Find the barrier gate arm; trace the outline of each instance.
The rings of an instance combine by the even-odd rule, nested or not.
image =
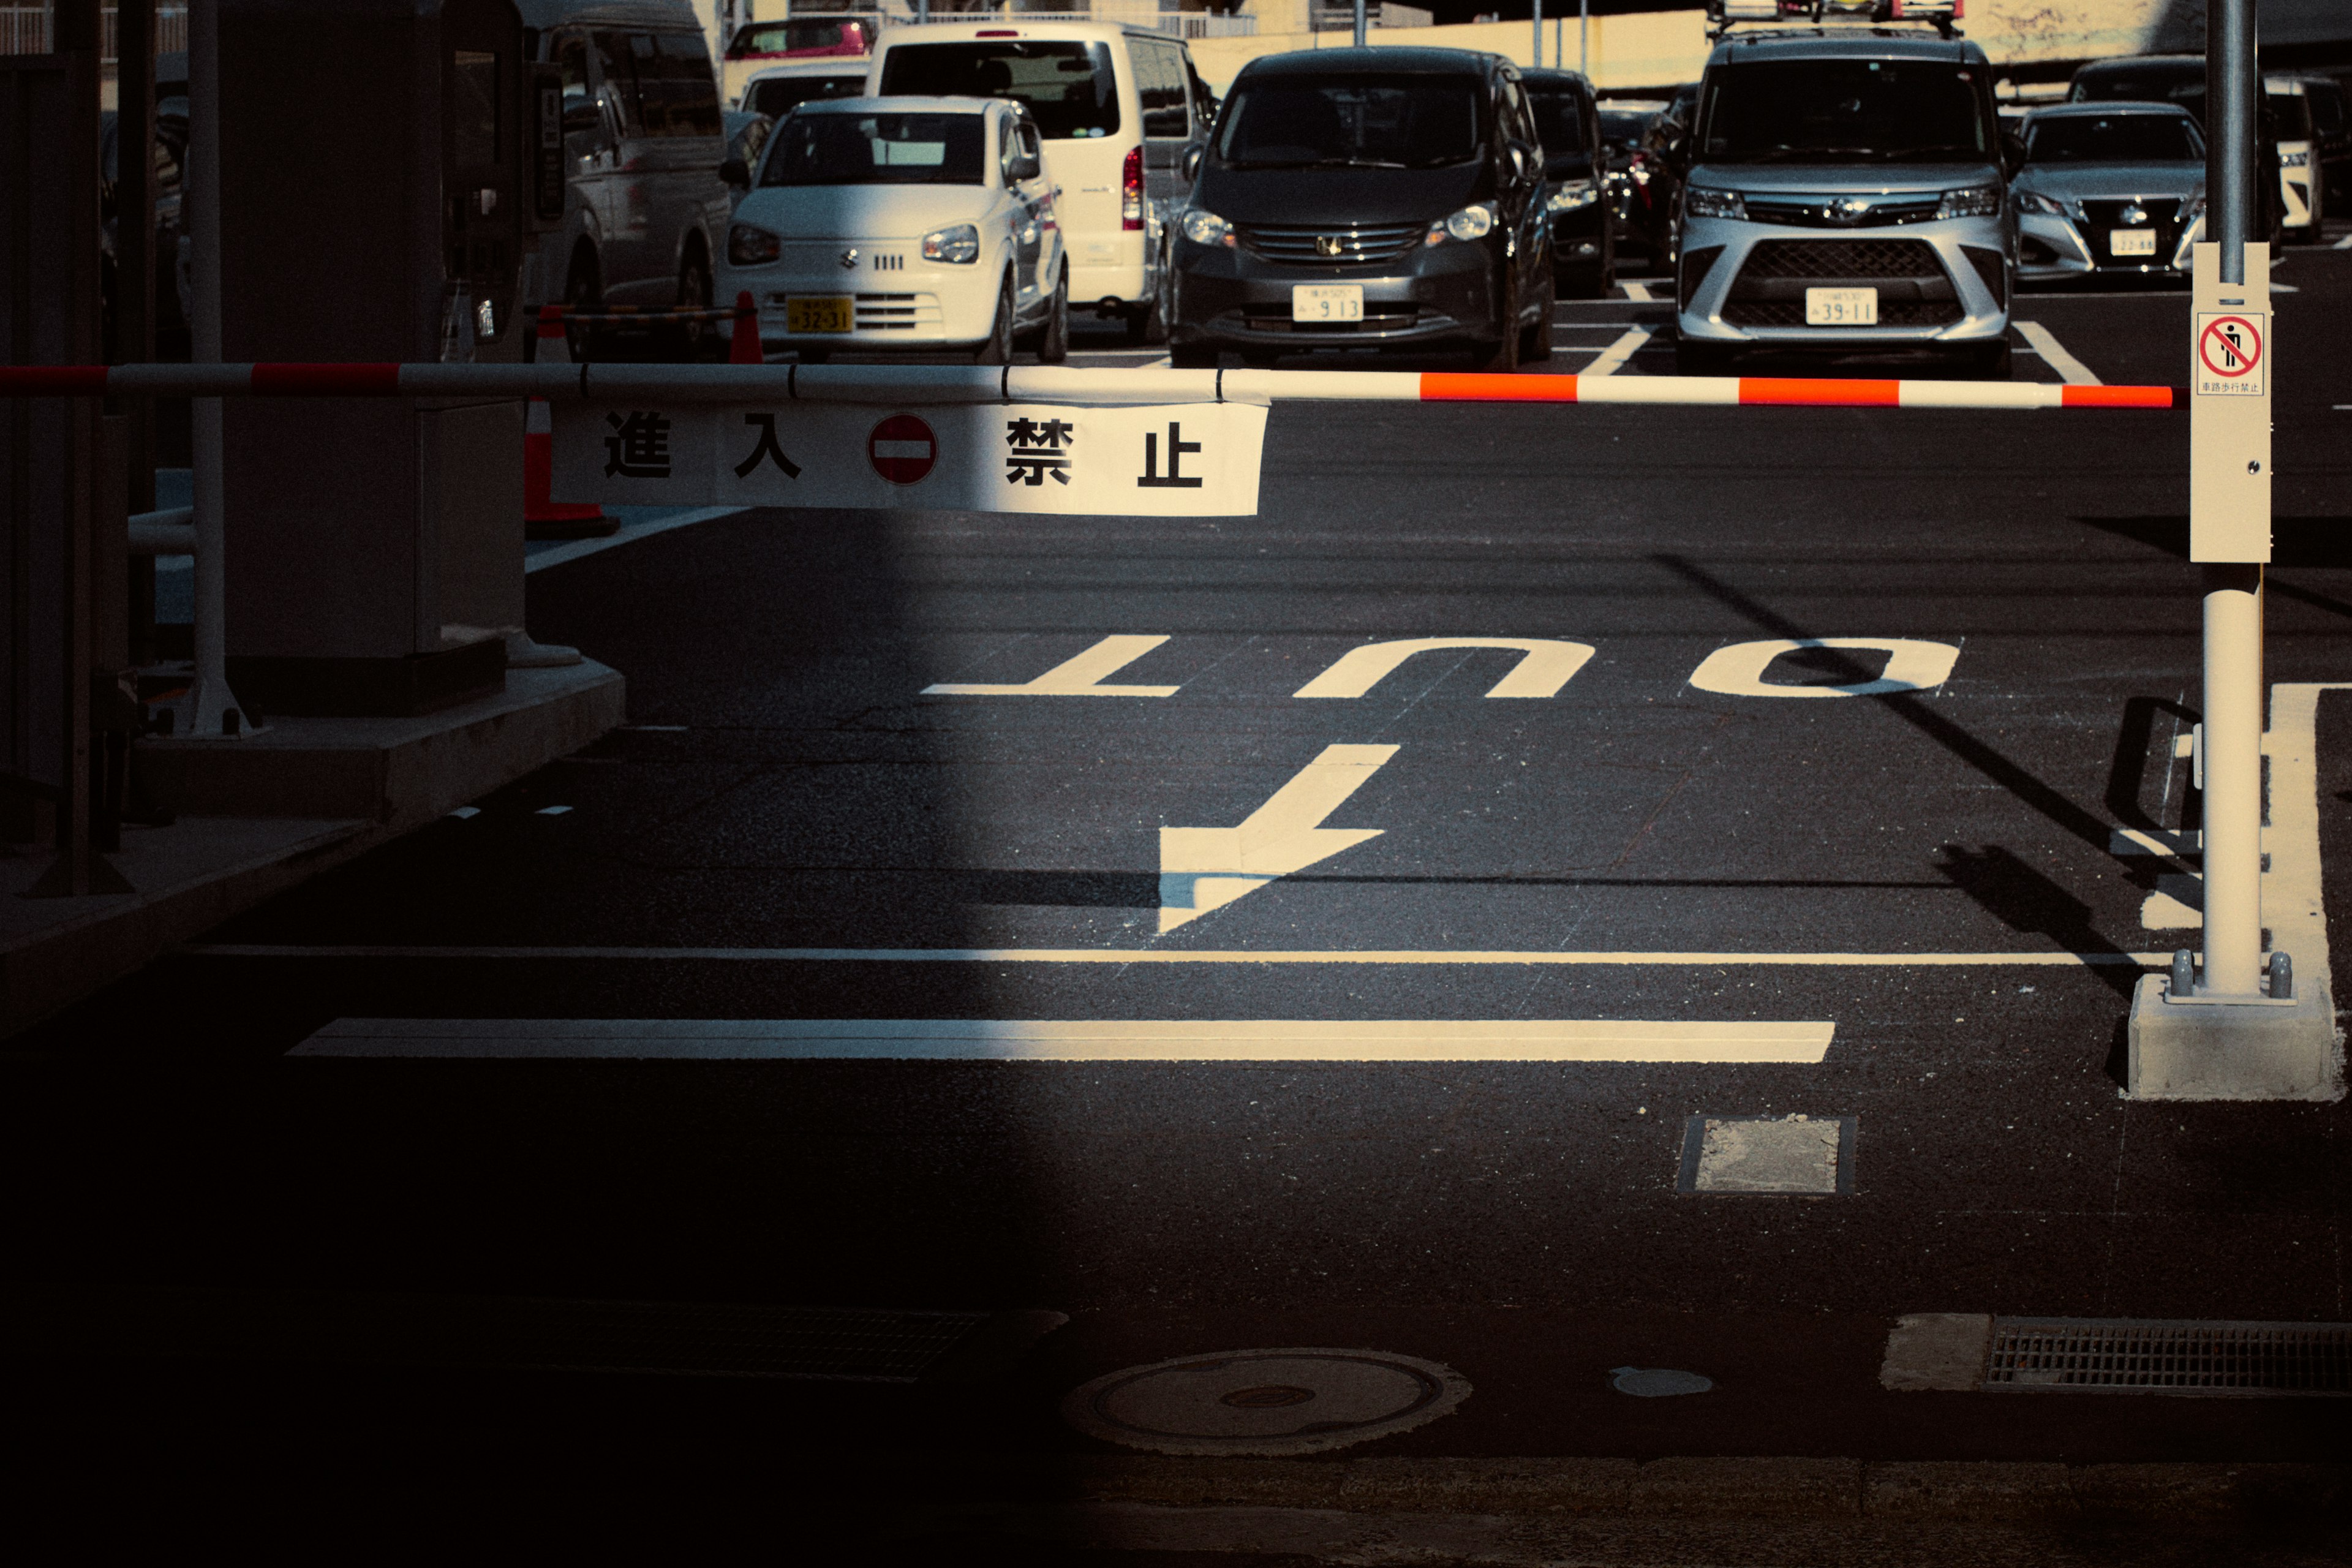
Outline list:
[[[1227,402],[1265,405],[1294,401],[2007,409],[2084,408],[2179,409],[2188,407],[2187,389],[2154,385],[2105,385],[1822,378],[1577,376],[1451,373],[1097,369],[1069,366],[275,363],[244,364],[144,363],[110,366],[0,366],[0,396],[178,395],[198,396],[476,396],[583,399],[605,403],[653,396],[693,402],[962,403],[1022,402],[1111,405]]]

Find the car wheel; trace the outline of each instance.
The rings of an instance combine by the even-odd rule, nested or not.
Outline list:
[[[679,312],[709,310],[713,291],[709,264],[698,252],[691,252],[681,268],[676,295],[676,308]],[[683,360],[690,363],[704,360],[718,339],[709,321],[698,317],[677,321],[669,334]]]
[[[982,364],[1003,364],[1010,363],[1013,351],[1014,297],[1011,278],[1008,274],[1002,283],[991,335],[973,353],[974,363]]]
[[[1725,374],[1730,366],[1730,352],[1722,346],[1683,340],[1676,342],[1675,348],[1676,374],[1685,376],[1706,376]]]
[[[1040,363],[1053,364],[1064,363],[1070,350],[1069,310],[1067,274],[1066,267],[1059,274],[1055,292],[1050,302],[1046,321],[1039,335],[1036,354]]]
[[[1168,318],[1164,299],[1168,269],[1164,265],[1160,270],[1160,282],[1156,284],[1150,300],[1144,306],[1130,312],[1127,318],[1127,342],[1136,345],[1155,345],[1167,342],[1169,333]]]
[[[1548,279],[1542,294],[1540,313],[1536,322],[1521,329],[1518,349],[1520,361],[1528,364],[1548,362],[1552,357],[1556,294],[1556,279]]]
[[[1171,364],[1173,369],[1214,369],[1218,366],[1220,352],[1214,344],[1177,344],[1171,348]]]

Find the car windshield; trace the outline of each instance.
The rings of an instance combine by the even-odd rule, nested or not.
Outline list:
[[[1026,40],[899,45],[885,55],[880,91],[887,95],[997,97],[1016,100],[1028,107],[1043,135],[1049,140],[1109,137],[1120,124],[1116,77],[1108,44]]]
[[[2027,162],[2037,164],[2099,163],[2125,163],[2200,162],[2205,155],[2195,129],[2186,119],[2169,114],[2147,113],[2106,115],[2070,115],[2044,120],[2030,131]]]
[[[1743,63],[1710,69],[1706,86],[1702,156],[1717,162],[1991,161],[1992,136],[1969,69],[1943,61],[1903,59],[1810,59]]]
[[[882,184],[977,184],[983,183],[984,124],[978,113],[794,113],[775,133],[761,183],[765,185]]]
[[[754,80],[745,96],[745,108],[779,120],[801,103],[863,95],[864,75],[809,75]]]
[[[1580,97],[1573,91],[1530,89],[1527,93],[1535,119],[1541,145],[1549,158],[1582,155],[1591,151],[1584,146]]]
[[[1654,112],[1603,110],[1600,113],[1601,133],[1604,142],[1619,145],[1632,145],[1643,139]]]
[[[2267,93],[2267,101],[2274,120],[2276,138],[2285,141],[2308,141],[2313,135],[2309,101],[2302,93]]]
[[[2134,100],[2177,103],[2202,123],[2206,88],[2201,67],[2186,69],[2173,68],[2135,71],[2106,71],[2086,74],[2076,82],[2069,97],[2075,101]]]
[[[835,17],[799,18],[744,26],[737,32],[727,53],[733,58],[794,51],[845,48],[860,51],[867,46],[868,31],[862,19]]]
[[[1463,163],[1480,155],[1482,82],[1468,77],[1414,76],[1384,79],[1260,78],[1239,83],[1223,115],[1217,147],[1221,160],[1240,168],[1338,166],[1427,168]]]

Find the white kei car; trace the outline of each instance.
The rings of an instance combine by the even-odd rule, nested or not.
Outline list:
[[[751,189],[735,210],[719,281],[721,300],[748,289],[756,302],[764,350],[793,350],[805,363],[838,352],[968,352],[981,363],[1008,363],[1017,340],[1047,363],[1066,358],[1068,343],[1068,268],[1037,128],[1018,102],[971,98],[890,97],[810,101],[796,107],[772,132]]]

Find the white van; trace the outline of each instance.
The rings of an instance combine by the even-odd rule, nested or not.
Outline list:
[[[1069,261],[1072,309],[1126,321],[1131,342],[1157,343],[1167,338],[1168,226],[1189,195],[1186,152],[1207,140],[1214,106],[1181,40],[1154,30],[1120,25],[1026,21],[1012,16],[979,22],[895,26],[882,33],[866,81],[867,95],[1010,97],[1024,104],[1045,139],[1047,172],[1061,192],[1055,205]]]
[[[571,310],[700,308],[711,304],[715,267],[732,203],[719,169],[727,153],[716,80],[703,29],[688,0],[520,0],[531,58],[556,67],[562,77],[565,198],[562,228],[541,237],[525,288],[529,304],[562,301]]]
[[[2307,86],[2303,80],[2288,75],[2265,77],[2266,100],[2277,129],[2284,238],[2287,243],[2315,243],[2321,240],[2325,217],[2325,192]]]

